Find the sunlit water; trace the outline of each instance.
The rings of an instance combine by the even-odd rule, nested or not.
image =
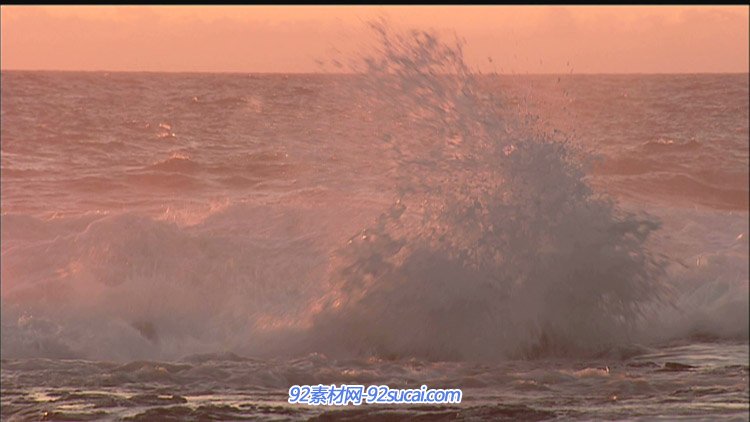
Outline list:
[[[748,75],[518,76],[474,75],[464,67],[459,50],[418,34],[398,40],[387,34],[359,76],[4,72],[2,78],[2,419],[184,419],[417,417],[426,420],[668,419],[748,419]],[[364,406],[339,409],[286,404],[289,385],[320,383],[464,388],[463,403],[457,406]]]

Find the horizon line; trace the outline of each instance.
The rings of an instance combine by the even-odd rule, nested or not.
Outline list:
[[[229,71],[173,70],[85,70],[59,69],[0,69],[0,73],[7,72],[38,72],[61,73],[109,73],[132,74],[136,73],[147,74],[213,74],[236,75],[293,75],[297,76],[314,75],[349,76],[362,75],[367,72],[297,72],[293,71],[287,72]],[[708,71],[686,72],[558,72],[514,72],[510,73],[504,72],[471,72],[475,75],[488,76],[496,75],[501,76],[572,76],[577,75],[586,76],[609,75],[614,76],[637,75],[649,76],[664,75],[741,75],[750,74],[750,69],[743,71]]]

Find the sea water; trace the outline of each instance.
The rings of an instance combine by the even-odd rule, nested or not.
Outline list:
[[[193,419],[422,418],[426,420],[669,419],[748,419],[748,74],[653,75],[501,75],[476,73],[463,61],[462,46],[424,32],[397,34],[376,25],[380,41],[341,74],[208,74],[4,71],[2,75],[2,419]],[[464,397],[458,405],[364,405],[339,408],[288,404],[289,386],[319,384],[387,385],[391,388],[462,388]]]

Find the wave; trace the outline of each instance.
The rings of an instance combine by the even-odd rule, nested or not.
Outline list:
[[[486,97],[462,59],[462,46],[444,44],[433,34],[417,31],[406,36],[389,32],[383,25],[374,26],[382,39],[378,56],[366,58],[375,101],[387,102],[397,126],[408,125],[415,130],[406,134],[388,134],[401,195],[395,205],[372,227],[351,239],[341,255],[340,270],[312,330],[314,347],[336,354],[358,352],[392,357],[415,356],[431,359],[499,359],[506,357],[588,353],[616,342],[626,342],[647,309],[662,302],[665,292],[661,282],[665,260],[649,251],[645,242],[660,225],[655,218],[623,212],[607,199],[596,194],[585,181],[586,155],[571,143],[545,135],[536,129],[536,117],[503,108],[502,98]]]
[[[192,173],[200,170],[200,164],[192,160],[188,155],[182,154],[173,154],[170,158],[156,163],[148,167],[149,170],[156,170],[168,172],[185,173]]]
[[[702,256],[708,264],[683,268],[677,259],[660,254],[663,228],[673,222],[623,208],[588,185],[589,155],[569,139],[540,130],[539,119],[503,98],[487,94],[463,60],[462,43],[448,44],[430,32],[396,33],[381,22],[372,26],[380,42],[359,64],[367,83],[365,104],[382,144],[371,147],[388,150],[388,161],[381,163],[397,196],[390,206],[373,211],[348,192],[315,202],[296,192],[270,199],[230,203],[179,218],[126,212],[41,219],[17,214],[2,215],[2,357],[78,357],[104,359],[221,359],[237,356],[307,356],[313,352],[338,357],[418,358],[432,360],[493,360],[547,356],[594,356],[642,341],[658,342],[681,336],[748,337],[748,324],[735,326],[746,307],[747,267],[738,257],[747,249],[747,232],[734,243],[717,247]],[[187,173],[212,167],[181,156],[152,165],[146,174],[130,174],[131,181],[173,189],[192,188],[196,182]],[[239,162],[249,174],[288,171],[284,153],[249,154]],[[381,215],[362,230],[368,212]],[[686,237],[705,239],[709,235],[684,233]]]
[[[645,151],[659,153],[657,152],[680,151],[691,151],[699,149],[702,147],[701,143],[695,140],[691,140],[683,142],[661,138],[656,140],[643,143],[641,147]]]
[[[633,174],[599,173],[611,176],[621,176],[616,179],[607,179],[610,189],[620,191],[627,196],[653,196],[670,199],[686,204],[698,204],[717,209],[742,211],[747,210],[750,203],[750,196],[747,188],[742,186],[742,181],[747,176],[730,174],[716,174],[692,175],[679,172],[665,173],[661,172]],[[710,179],[718,181],[725,181],[722,185]]]

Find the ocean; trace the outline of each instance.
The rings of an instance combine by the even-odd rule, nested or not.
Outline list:
[[[1,399],[3,420],[603,420],[749,420],[748,197],[748,74],[644,75],[504,75],[471,73],[457,49],[428,37],[385,42],[356,74],[219,74],[2,71],[1,141],[2,265]],[[286,401],[292,384],[343,384],[464,389],[461,405],[294,406]]]

